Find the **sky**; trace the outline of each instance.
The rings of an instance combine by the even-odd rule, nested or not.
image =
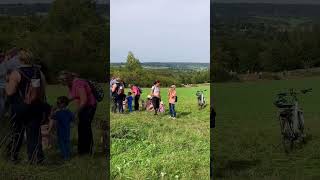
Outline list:
[[[12,4],[21,3],[25,4],[36,3],[49,3],[54,1],[52,0],[0,0],[0,4]],[[98,3],[104,3],[110,0],[97,0]]]
[[[111,12],[110,17],[110,54],[111,62],[125,62],[129,51],[132,51],[137,58],[142,62],[210,62],[210,0],[110,0],[110,7]]]
[[[227,3],[232,2],[239,2],[243,3],[241,2],[258,3],[273,3],[290,4],[320,4],[320,0],[212,0],[210,1],[217,2],[223,2]]]

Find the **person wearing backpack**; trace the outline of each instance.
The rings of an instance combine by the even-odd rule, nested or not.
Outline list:
[[[132,94],[133,92],[134,100],[134,107],[135,111],[139,111],[139,101],[141,93],[142,93],[140,88],[136,85],[131,85],[130,83],[129,87],[130,87]]]
[[[123,101],[125,101],[126,97],[124,89],[125,88],[124,84],[122,80],[121,80],[117,83],[117,87],[116,91],[117,95],[117,99],[116,99],[119,112],[120,113],[124,113],[123,105]]]
[[[45,100],[45,78],[39,67],[32,65],[32,54],[28,50],[20,49],[18,55],[21,64],[19,68],[14,70],[7,76],[6,87],[5,87],[9,102],[11,106],[11,127],[12,137],[7,150],[10,160],[14,162],[18,162],[18,156],[22,143],[25,131],[26,131],[27,143],[27,149],[28,159],[30,163],[41,163],[44,159],[42,148],[41,133],[40,129],[41,123],[44,117],[45,110],[44,106]]]
[[[62,84],[68,87],[69,91],[69,95],[70,101],[73,101],[76,106],[76,110],[74,114],[78,117],[78,154],[82,155],[87,154],[92,154],[93,142],[93,138],[92,127],[91,125],[95,115],[97,106],[97,101],[88,81],[83,79],[80,79],[77,74],[66,71],[61,71],[59,77],[59,79]]]

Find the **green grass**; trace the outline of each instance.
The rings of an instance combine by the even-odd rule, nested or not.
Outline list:
[[[99,105],[93,125],[94,138],[95,146],[95,152],[93,156],[78,157],[76,153],[77,151],[77,129],[74,124],[72,131],[72,146],[73,156],[71,162],[62,162],[60,157],[58,149],[48,151],[50,152],[44,151],[47,159],[44,165],[29,165],[26,161],[26,146],[22,147],[20,155],[23,160],[17,165],[8,162],[1,156],[0,163],[0,179],[55,179],[59,180],[62,179],[69,180],[67,179],[84,180],[99,180],[106,179],[107,169],[107,162],[104,154],[102,151],[102,147],[100,139],[102,132],[99,126],[100,122],[101,121],[106,119],[105,114],[106,109],[104,108],[107,104],[99,104]],[[54,104],[57,97],[62,95],[66,95],[68,91],[64,88],[59,86],[48,86],[48,100],[50,104]]]
[[[209,85],[204,87],[186,88],[177,88],[178,103],[176,105],[178,119],[174,120],[169,119],[168,108],[168,104],[166,96],[167,91],[166,88],[162,88],[162,94],[166,107],[166,112],[164,115],[154,116],[152,112],[135,112],[131,114],[111,114],[111,174],[111,179],[209,179],[210,166],[210,146],[209,107],[201,111],[197,107],[197,101],[195,93],[197,89],[209,89]],[[150,89],[144,89],[142,98],[145,99]],[[209,90],[206,93],[207,100],[209,100]]]
[[[320,179],[320,140],[319,142],[320,134],[320,111],[319,107],[320,93],[320,77],[295,80],[267,81],[240,83],[235,83],[215,84],[213,89],[217,114],[216,127],[213,131],[214,137],[214,170],[216,179],[282,179]],[[312,93],[301,98],[300,104],[304,110],[305,114],[305,124],[309,138],[307,144],[302,147],[296,147],[292,154],[286,155],[281,144],[281,140],[279,123],[277,117],[277,110],[273,104],[276,93],[290,88],[314,88]]]

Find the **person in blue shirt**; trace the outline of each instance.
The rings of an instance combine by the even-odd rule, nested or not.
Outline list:
[[[132,105],[133,99],[132,94],[133,93],[129,92],[128,93],[127,101],[128,107],[129,112],[132,112]]]
[[[66,96],[62,96],[57,98],[57,106],[56,110],[52,113],[52,115],[49,127],[49,132],[51,131],[54,124],[56,125],[56,127],[58,142],[59,148],[64,160],[69,160],[71,152],[70,151],[70,135],[71,123],[74,119],[75,118],[73,113],[67,108],[68,105],[70,100]]]

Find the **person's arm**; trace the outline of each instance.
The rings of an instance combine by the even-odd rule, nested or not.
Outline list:
[[[17,87],[21,79],[21,78],[20,74],[16,71],[13,71],[7,78],[7,80],[5,88],[7,96],[12,96],[15,92],[16,94],[17,88]]]

